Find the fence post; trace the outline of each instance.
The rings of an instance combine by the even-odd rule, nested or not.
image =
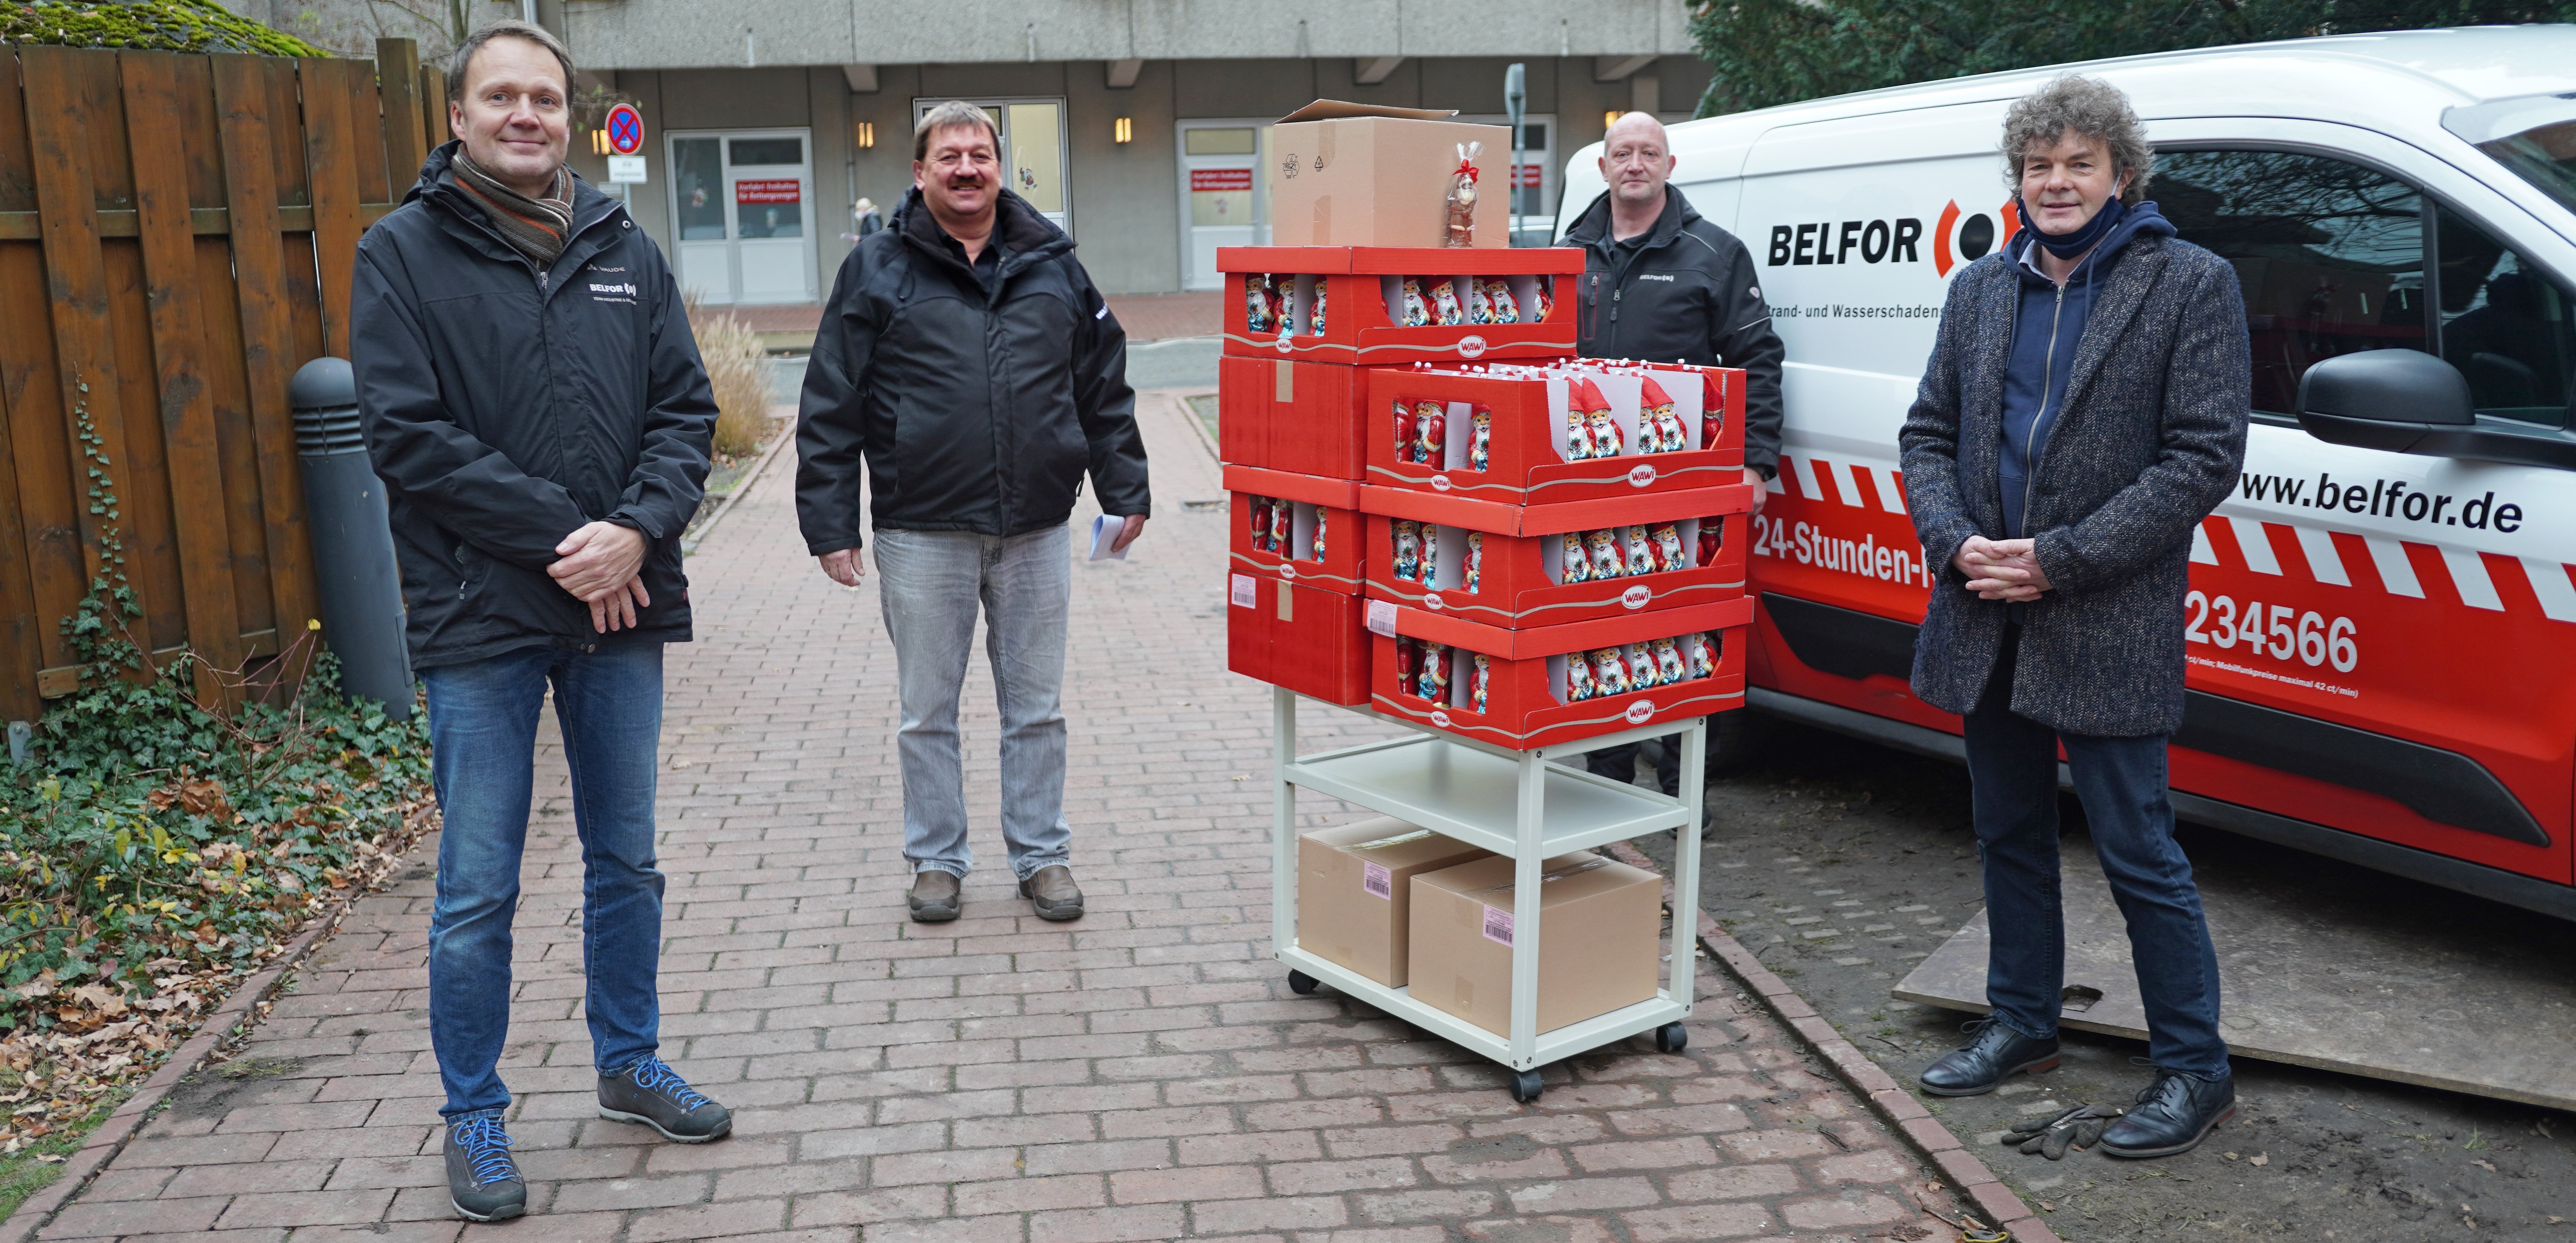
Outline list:
[[[423,113],[417,92],[422,78],[416,42],[407,38],[380,38],[376,41],[378,78],[392,202],[399,203],[416,178],[425,158],[424,135],[418,119]]]

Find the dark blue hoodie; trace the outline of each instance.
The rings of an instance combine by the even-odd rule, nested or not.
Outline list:
[[[1998,470],[2006,539],[2030,536],[2023,528],[2030,478],[2058,417],[2080,341],[2096,302],[2101,281],[2130,240],[2141,235],[2174,236],[2177,231],[2152,201],[2134,206],[2084,258],[2061,287],[2033,269],[2036,245],[2032,230],[2024,228],[2008,246],[2006,260],[2020,278],[2020,298],[2002,394],[2001,449]]]

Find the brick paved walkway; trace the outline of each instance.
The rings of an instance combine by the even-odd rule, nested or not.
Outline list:
[[[579,1015],[578,864],[557,752],[545,753],[527,862],[507,1077],[522,1099],[511,1122],[537,1217],[472,1233],[549,1240],[1024,1240],[1041,1243],[1210,1237],[1391,1243],[1948,1236],[1906,1200],[1924,1169],[1723,978],[1706,976],[1686,1057],[1623,1046],[1552,1068],[1542,1103],[1515,1105],[1493,1067],[1330,995],[1296,998],[1267,954],[1267,689],[1222,672],[1223,511],[1183,506],[1220,496],[1214,462],[1175,404],[1154,399],[1146,423],[1162,511],[1129,564],[1084,565],[1077,575],[1069,813],[1091,914],[1074,926],[1038,923],[1010,893],[994,816],[994,708],[980,655],[968,682],[969,794],[983,870],[967,882],[967,918],[939,927],[904,920],[892,666],[870,589],[845,592],[815,573],[796,536],[787,470],[773,471],[692,559],[702,636],[671,660],[663,795],[665,1057],[737,1111],[730,1141],[682,1148],[594,1116],[588,1045]],[[424,1023],[427,869],[417,863],[392,891],[365,900],[235,1061],[186,1088],[45,1232],[47,1238],[456,1240],[436,1147],[438,1090]]]

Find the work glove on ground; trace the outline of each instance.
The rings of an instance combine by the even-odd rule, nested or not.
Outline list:
[[[2098,1140],[2109,1123],[2125,1112],[2115,1106],[2081,1105],[2042,1121],[2025,1122],[2006,1132],[2000,1142],[2026,1154],[2037,1153],[2051,1160],[2062,1160],[2070,1148],[2079,1150],[2091,1148]]]

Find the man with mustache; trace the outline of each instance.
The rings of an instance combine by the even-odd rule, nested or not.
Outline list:
[[[807,371],[800,422],[797,497],[802,532],[826,575],[847,588],[862,584],[860,501],[863,462],[885,623],[896,652],[902,714],[898,732],[912,919],[953,921],[962,910],[960,881],[971,869],[957,720],[959,696],[979,611],[984,614],[1001,722],[1001,827],[1019,889],[1041,920],[1075,920],[1085,907],[1068,865],[1071,830],[1062,813],[1066,735],[1060,700],[1071,592],[1069,516],[1087,470],[1103,513],[1124,519],[1113,546],[1122,551],[1139,536],[1149,510],[1146,462],[1124,373],[1124,334],[1059,229],[1004,184],[997,127],[981,109],[953,100],[927,111],[915,130],[914,185],[886,229],[862,239],[840,268]]]

